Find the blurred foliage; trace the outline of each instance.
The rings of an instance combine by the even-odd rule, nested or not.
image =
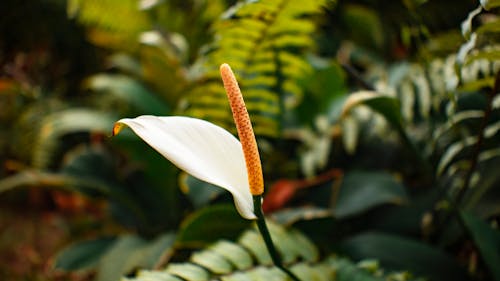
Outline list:
[[[137,281],[148,280],[179,280],[178,277],[188,280],[249,280],[265,280],[271,278],[275,280],[289,280],[289,277],[275,267],[271,267],[271,258],[266,250],[264,242],[258,233],[256,229],[250,229],[241,234],[237,242],[222,240],[210,245],[202,251],[196,252],[191,255],[188,263],[171,263],[163,270],[140,270],[135,278],[124,278],[123,280]],[[348,260],[334,256],[330,256],[320,261],[318,249],[304,236],[296,230],[288,230],[280,226],[272,224],[270,230],[273,237],[277,241],[276,245],[283,257],[284,263],[302,280],[363,280],[367,281],[384,280],[421,280],[413,278],[406,272],[383,272],[376,261],[368,260],[355,264]],[[255,265],[252,257],[256,258]]]
[[[269,217],[284,227],[275,225],[277,242],[289,243],[280,249],[300,276],[323,276],[334,273],[336,280],[411,280],[409,273],[431,280],[498,280],[500,198],[499,187],[500,69],[499,0],[470,1],[380,0],[333,1],[115,0],[3,0],[0,8],[0,164],[0,197],[19,194],[21,203],[29,197],[25,192],[44,192],[55,198],[66,198],[60,194],[80,194],[91,204],[106,202],[104,225],[112,222],[117,225],[95,234],[91,227],[79,230],[88,240],[76,241],[55,255],[54,268],[95,274],[95,280],[117,280],[123,275],[132,280],[204,280],[212,276],[226,280],[281,275],[269,265],[258,243],[244,244],[256,234],[236,213],[226,192],[180,172],[130,132],[108,139],[115,120],[144,114],[165,115],[187,115],[209,120],[234,132],[234,126],[217,70],[222,61],[232,64],[242,88],[258,139],[267,186],[264,207]],[[308,244],[298,252],[292,246]]]

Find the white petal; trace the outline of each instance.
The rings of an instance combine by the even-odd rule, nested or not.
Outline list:
[[[247,171],[241,144],[233,135],[224,129],[209,122],[195,118],[175,116],[164,117],[150,116],[145,115],[132,119],[127,118],[119,120],[116,124],[124,124],[128,126],[141,138],[161,154],[181,169],[199,179],[221,187],[232,193],[236,207],[241,216],[247,219],[255,219],[252,196],[249,189]]]

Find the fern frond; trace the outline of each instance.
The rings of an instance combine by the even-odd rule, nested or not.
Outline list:
[[[207,119],[224,127],[230,129],[234,127],[223,89],[220,82],[218,67],[221,63],[229,63],[236,73],[254,125],[255,134],[262,136],[278,136],[280,131],[280,121],[283,109],[293,107],[300,102],[303,92],[298,83],[299,79],[312,70],[304,57],[305,52],[315,46],[311,36],[315,29],[315,25],[311,17],[318,14],[326,1],[320,0],[310,1],[284,0],[278,1],[266,0],[264,1],[247,1],[232,7],[220,21],[214,25],[215,39],[201,65],[203,69],[201,84],[193,89],[186,99],[183,110],[185,114],[200,118]]]
[[[172,263],[160,270],[139,270],[136,277],[122,278],[122,281],[177,281],[182,280],[193,281],[216,280],[227,281],[254,280],[258,281],[271,280],[282,281],[289,280],[287,275],[272,265],[272,263],[263,241],[256,229],[250,229],[243,233],[237,242],[221,240],[192,255],[186,263]],[[271,224],[270,230],[287,266],[302,280],[313,280],[324,281],[337,280],[341,281],[354,280],[379,281],[384,280],[392,280],[396,274],[402,278],[396,280],[412,280],[408,274],[394,273],[384,275],[380,269],[369,271],[363,268],[361,264],[357,265],[346,259],[333,256],[329,256],[322,260],[319,259],[319,251],[311,241],[301,233],[295,230],[286,229],[279,225]]]

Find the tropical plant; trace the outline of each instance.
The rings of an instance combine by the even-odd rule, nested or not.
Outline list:
[[[70,191],[108,203],[109,216],[101,223],[120,226],[72,245],[56,256],[57,269],[97,271],[96,280],[130,279],[135,280],[240,280],[285,277],[270,264],[255,231],[236,211],[227,192],[179,171],[128,131],[107,139],[116,120],[144,115],[183,115],[204,119],[236,133],[218,72],[219,64],[226,62],[233,66],[247,104],[259,146],[266,185],[263,206],[269,220],[279,223],[270,229],[287,266],[304,280],[410,280],[408,273],[430,280],[500,280],[499,230],[498,154],[499,132],[499,2],[495,0],[475,1],[384,1],[380,0],[332,1],[263,0],[259,1],[165,1],[67,0],[68,16],[84,30],[92,51],[106,57],[105,66],[85,71],[86,80],[64,83],[42,83],[48,79],[24,79],[22,58],[8,63],[12,71],[0,81],[0,95],[6,110],[0,110],[2,154],[0,160],[10,169],[3,169],[0,192],[12,192],[26,186]],[[76,94],[68,94],[53,85],[70,85]],[[57,5],[48,0],[40,0],[39,6]],[[394,270],[403,274],[385,274]]]

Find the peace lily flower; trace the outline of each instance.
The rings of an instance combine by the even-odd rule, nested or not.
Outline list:
[[[117,121],[113,129],[113,135],[118,134],[125,125],[129,127],[141,138],[153,148],[179,168],[201,180],[223,188],[232,194],[236,208],[242,217],[248,219],[256,219],[253,197],[263,194],[263,178],[260,158],[255,137],[247,110],[239,87],[235,77],[229,65],[223,64],[220,68],[221,75],[236,125],[240,141],[223,128],[204,120],[194,118],[177,116],[162,117],[146,115],[131,119],[127,118]]]
[[[241,216],[247,219],[255,219],[274,264],[289,276],[293,281],[301,281],[298,277],[284,266],[280,256],[274,245],[265,221],[264,215],[262,211],[262,195],[264,188],[261,162],[255,137],[247,110],[237,81],[229,65],[223,63],[220,68],[221,75],[235,122],[240,141],[223,128],[206,121],[194,118],[177,116],[161,117],[146,115],[131,119],[127,118],[117,121],[113,129],[113,135],[118,134],[125,125],[129,127],[148,144],[181,169],[203,181],[222,187],[232,193],[236,207]]]

